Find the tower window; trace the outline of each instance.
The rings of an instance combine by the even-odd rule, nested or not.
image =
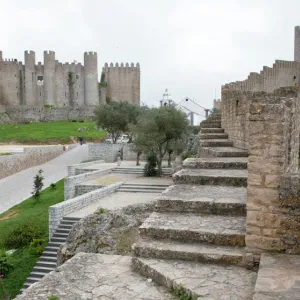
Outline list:
[[[37,80],[39,81],[43,81],[43,76],[37,76]]]
[[[77,98],[78,96],[78,91],[77,93]]]

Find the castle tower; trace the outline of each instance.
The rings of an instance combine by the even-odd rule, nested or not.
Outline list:
[[[25,100],[25,104],[28,105],[35,105],[36,103],[36,83],[35,62],[35,52],[33,51],[25,51]]]
[[[55,95],[55,52],[53,51],[44,51],[44,104],[53,105],[56,103],[54,95]]]
[[[2,51],[0,51],[0,62],[4,61],[3,60]]]
[[[97,53],[95,52],[85,52],[84,55],[84,74],[85,90],[84,94],[85,102],[86,105],[99,105],[99,101],[98,80],[98,72],[97,57]]]
[[[294,51],[294,61],[300,62],[300,26],[296,26],[295,29],[295,34]]]

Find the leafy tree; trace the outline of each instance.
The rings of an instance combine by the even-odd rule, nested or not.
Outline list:
[[[96,124],[111,134],[113,143],[116,143],[117,139],[124,133],[128,134],[131,139],[132,137],[130,131],[130,124],[134,124],[137,122],[137,118],[140,112],[139,106],[125,102],[117,102],[111,101],[100,108],[99,106],[95,111],[95,116]]]
[[[137,148],[142,150],[145,153],[153,152],[157,156],[158,175],[162,175],[162,161],[164,156],[170,148],[170,145],[179,141],[184,137],[188,130],[188,120],[185,114],[174,107],[168,107],[153,108],[145,110],[138,118],[136,126],[132,126],[132,130],[135,136],[135,138],[133,142]]]

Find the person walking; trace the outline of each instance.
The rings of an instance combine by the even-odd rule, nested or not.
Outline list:
[[[81,135],[79,138],[80,145],[84,144],[83,143],[83,137]]]
[[[120,166],[121,164],[121,151],[119,150],[117,154],[117,166]]]

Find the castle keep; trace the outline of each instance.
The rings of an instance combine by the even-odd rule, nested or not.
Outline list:
[[[98,81],[98,65],[96,52],[84,52],[84,64],[78,63],[62,63],[55,59],[55,52],[51,51],[44,51],[44,65],[40,62],[36,63],[34,51],[25,51],[25,64],[14,59],[3,59],[1,50],[0,53],[0,105],[11,107],[22,106],[47,106],[60,107],[93,106],[105,103],[106,96],[116,101],[127,101],[131,103],[140,104],[140,77],[139,64],[135,65],[126,63],[126,67],[122,62],[120,68],[117,63],[116,66],[105,64],[101,78],[105,80],[105,84],[99,90]]]

